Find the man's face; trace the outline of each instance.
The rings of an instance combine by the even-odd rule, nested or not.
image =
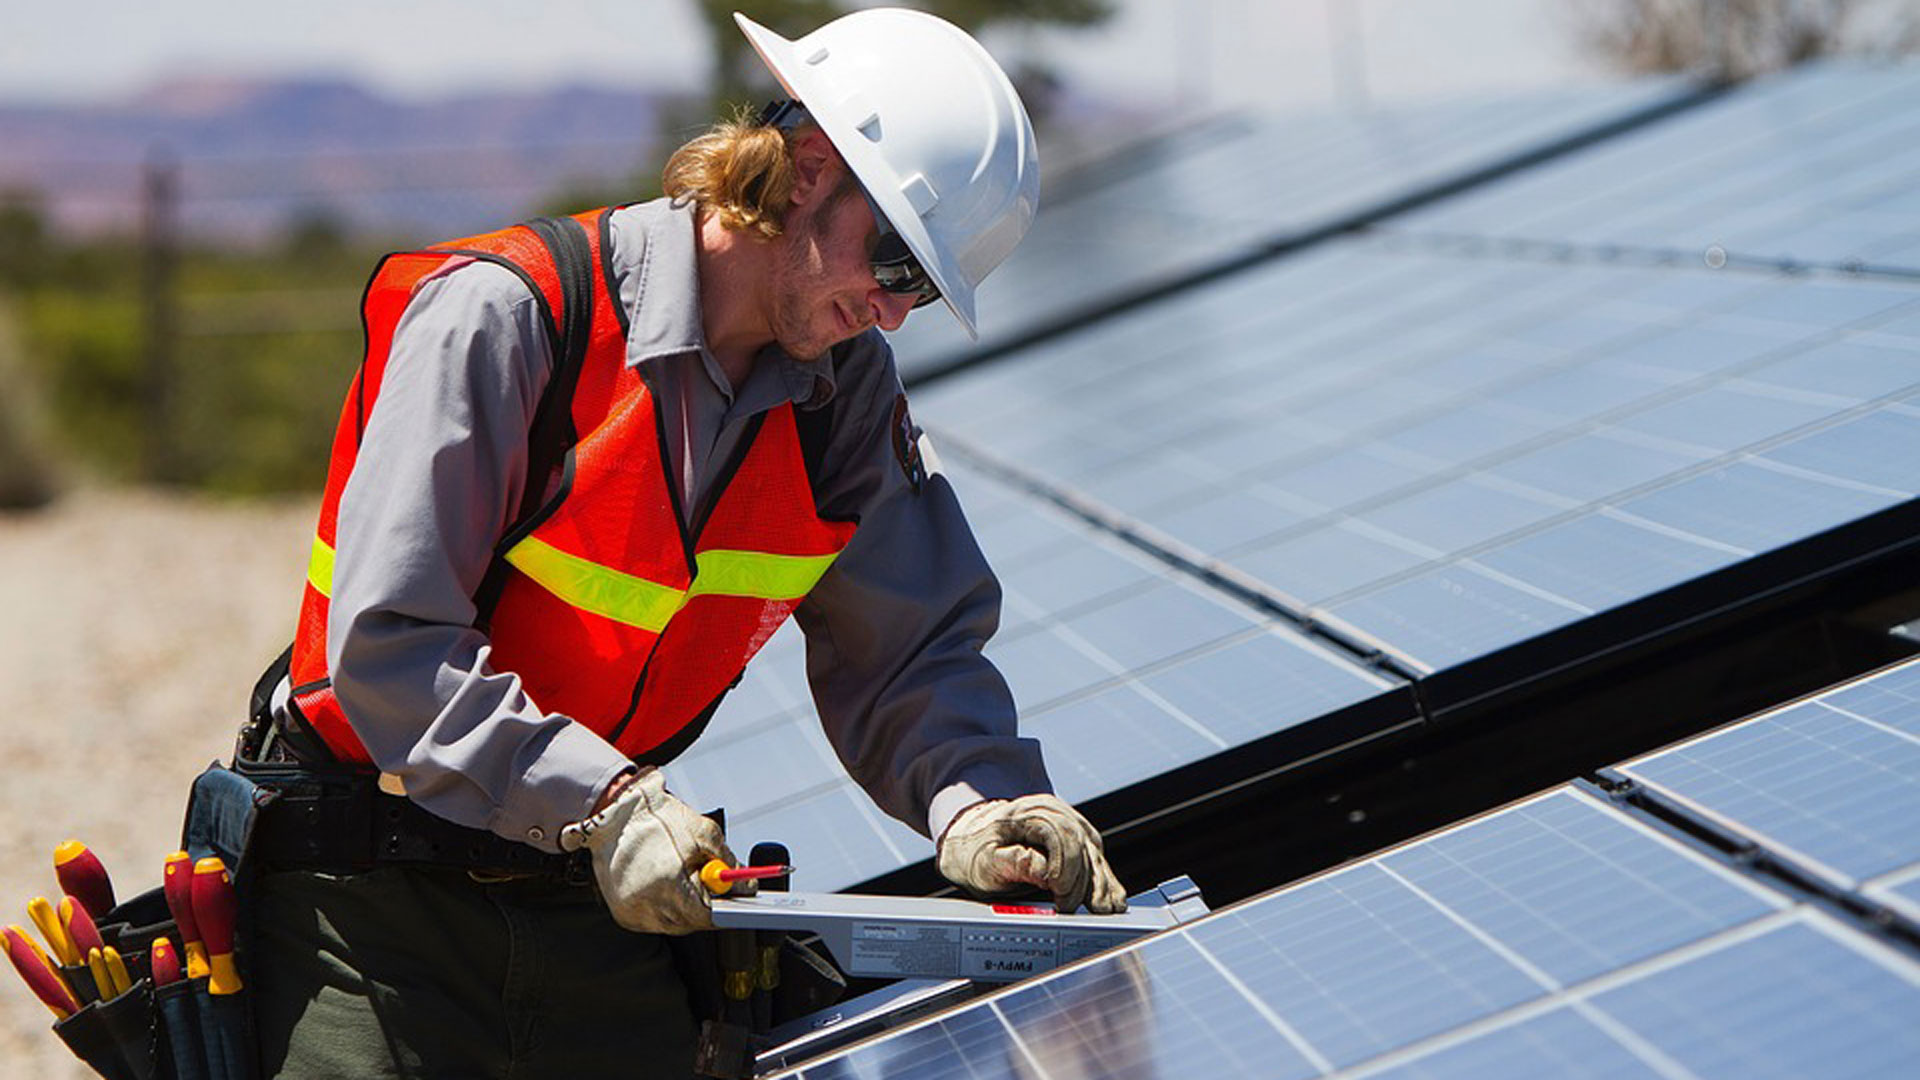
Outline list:
[[[789,218],[774,273],[771,323],[776,341],[791,356],[808,361],[824,355],[831,347],[877,325],[889,331],[899,327],[915,302],[914,295],[889,293],[877,286],[870,261],[879,233],[871,208],[849,176],[825,198],[795,209]]]

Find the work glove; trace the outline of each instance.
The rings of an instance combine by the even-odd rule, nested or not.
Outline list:
[[[719,826],[667,792],[664,777],[657,769],[647,768],[603,810],[562,830],[559,844],[566,850],[590,849],[596,881],[616,922],[629,931],[682,935],[713,928],[710,896],[697,875],[712,858],[736,865]],[[752,895],[752,881],[736,883],[731,895]]]
[[[1028,883],[1051,891],[1058,912],[1071,912],[1084,905],[1096,915],[1126,910],[1126,892],[1107,864],[1098,831],[1075,809],[1051,794],[978,802],[957,814],[938,842],[937,866],[944,878],[987,897]]]

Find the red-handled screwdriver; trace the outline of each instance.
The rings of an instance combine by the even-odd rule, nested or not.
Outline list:
[[[709,861],[700,872],[699,877],[708,890],[716,895],[726,895],[735,882],[788,876],[793,873],[793,866],[778,865],[729,867],[724,861],[716,858]]]
[[[63,893],[76,897],[85,905],[88,912],[97,919],[104,916],[115,907],[115,897],[110,879],[101,861],[79,840],[67,840],[56,847],[53,857],[55,873]]]
[[[179,959],[170,940],[163,936],[155,939],[150,948],[149,958],[155,987],[170,985],[181,981],[183,975]]]
[[[165,897],[178,929],[186,962],[186,970],[189,978],[204,978],[211,973],[193,905],[193,890],[194,864],[191,856],[185,851],[179,851],[168,857],[165,866],[163,884]]]
[[[0,941],[13,965],[38,999],[63,1020],[79,1011],[80,1006],[64,980],[23,929],[16,925],[9,925],[5,929]]]
[[[192,889],[192,905],[196,926],[204,942],[209,966],[209,994],[220,995],[236,993],[243,987],[233,958],[233,943],[236,914],[236,904],[231,877],[221,859],[215,856],[199,859],[194,866]]]
[[[59,920],[79,954],[84,956],[96,949],[104,950],[106,946],[90,913],[90,908],[76,897],[69,895],[60,900],[58,908]]]

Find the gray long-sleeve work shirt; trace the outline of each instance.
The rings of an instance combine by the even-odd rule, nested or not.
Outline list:
[[[533,296],[515,274],[485,262],[444,271],[418,288],[396,331],[388,369],[340,506],[327,653],[337,698],[378,768],[401,777],[410,798],[445,818],[554,851],[561,825],[584,817],[609,782],[631,764],[598,734],[529,698],[514,672],[495,670],[472,600],[524,486],[529,426],[550,372],[550,353]],[[916,484],[895,445],[895,404],[904,401],[889,346],[872,330],[813,362],[797,361],[773,346],[759,354],[743,386],[731,387],[703,342],[692,209],[656,202],[615,212],[611,256],[619,302],[630,315],[626,362],[645,366],[664,425],[671,473],[690,512],[707,498],[753,417],[784,402],[833,412],[814,492],[822,515],[860,523],[850,544],[795,613],[808,641],[808,676],[825,732],[852,776],[891,815],[936,837],[957,810],[977,799],[1051,790],[1035,742],[1017,736],[1012,696],[981,648],[997,626],[1000,590],[938,468]]]

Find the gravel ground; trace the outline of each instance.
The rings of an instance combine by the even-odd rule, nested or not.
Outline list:
[[[58,896],[50,854],[62,839],[81,839],[101,855],[122,898],[159,884],[163,858],[178,847],[187,785],[209,761],[227,756],[254,679],[290,638],[318,500],[236,502],[128,491],[82,491],[40,512],[0,516],[0,749],[8,771],[0,791],[11,827],[0,837],[0,922],[30,926],[25,904],[34,895]],[[10,972],[0,990],[0,1076],[52,1080],[91,1076],[48,1031],[51,1016]]]

